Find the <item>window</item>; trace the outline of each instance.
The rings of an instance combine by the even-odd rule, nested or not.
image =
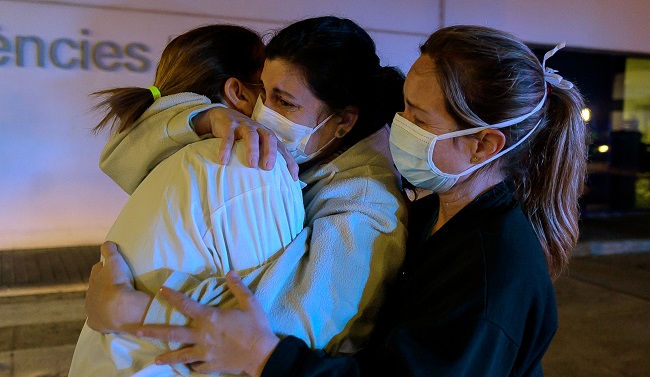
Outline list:
[[[617,214],[650,213],[650,56],[598,51],[573,50],[565,48],[552,57],[547,64],[565,78],[576,84],[584,96],[587,105],[582,114],[591,131],[592,140],[589,150],[589,173],[585,195],[582,199],[583,217],[595,217]],[[533,47],[533,50],[540,59],[553,46]]]

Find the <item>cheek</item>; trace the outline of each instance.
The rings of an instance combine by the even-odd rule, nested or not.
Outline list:
[[[251,104],[250,102],[243,106],[242,111],[243,114],[249,117],[251,117],[253,112],[254,106],[254,104]]]
[[[456,174],[465,170],[467,165],[464,161],[468,160],[465,155],[461,151],[459,146],[454,144],[454,140],[450,139],[445,139],[436,142],[433,153],[433,161],[438,169],[445,173],[452,174]]]
[[[300,125],[306,126],[312,128],[315,126],[314,121],[314,114],[310,113],[303,108],[297,110],[291,109],[288,110],[281,107],[281,106],[277,106],[274,110],[285,117],[291,121]]]

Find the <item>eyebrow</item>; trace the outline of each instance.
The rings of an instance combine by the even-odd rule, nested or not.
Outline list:
[[[291,94],[290,93],[278,88],[273,88],[272,92],[273,91],[275,94],[279,94],[288,97],[293,100],[296,100],[296,98]]]
[[[410,101],[411,100],[405,99],[405,101],[408,106],[420,111],[426,113],[426,110],[420,106],[417,105]]]

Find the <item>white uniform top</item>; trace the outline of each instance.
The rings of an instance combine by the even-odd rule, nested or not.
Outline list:
[[[173,272],[182,272],[200,279],[223,276],[232,268],[245,275],[250,269],[260,266],[285,248],[303,228],[304,210],[300,185],[292,179],[281,156],[272,171],[248,168],[241,163],[245,157],[244,148],[237,143],[233,157],[227,167],[216,163],[221,139],[207,139],[187,146],[160,163],[137,188],[126,204],[106,238],[118,244],[134,275],[136,288],[154,295]],[[85,325],[73,357],[70,376],[157,376],[176,375],[170,366],[155,366],[153,358],[165,350],[145,341],[129,336],[114,334],[104,335],[90,329]]]

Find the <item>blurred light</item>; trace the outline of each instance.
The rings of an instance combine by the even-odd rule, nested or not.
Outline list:
[[[607,145],[599,145],[597,149],[599,153],[604,153],[608,152],[609,148],[609,146]]]
[[[588,108],[584,108],[583,110],[582,108],[581,114],[582,118],[585,122],[589,122],[591,118],[591,110]]]

